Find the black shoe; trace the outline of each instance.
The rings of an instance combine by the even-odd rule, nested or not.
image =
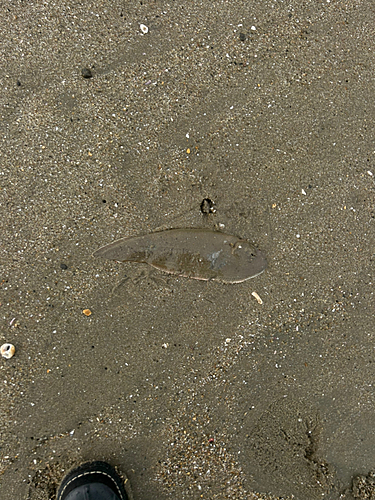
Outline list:
[[[133,500],[128,479],[125,480],[125,485],[113,467],[111,467],[108,463],[99,461],[86,463],[74,469],[65,476],[59,488],[57,495],[57,500]]]

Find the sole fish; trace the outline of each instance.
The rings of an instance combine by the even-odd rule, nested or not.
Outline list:
[[[248,241],[221,232],[202,229],[170,229],[164,231],[156,232],[141,236],[123,238],[102,247],[95,251],[93,256],[122,262],[133,262],[146,263],[158,269],[168,273],[200,280],[212,280],[224,283],[239,283],[261,274],[267,268],[267,262],[263,253]]]

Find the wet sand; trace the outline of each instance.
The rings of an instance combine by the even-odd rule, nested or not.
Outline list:
[[[375,187],[374,114],[374,12],[371,2],[266,2],[89,2],[8,2],[0,18],[1,95],[0,148],[1,258],[0,341],[14,344],[17,352],[11,360],[0,358],[0,499],[51,499],[65,471],[88,459],[105,459],[129,476],[136,500],[167,499],[363,499],[375,495],[374,478],[368,473],[375,468],[374,372],[375,368],[373,311]],[[212,228],[249,240],[267,256],[268,269],[261,275],[237,285],[198,281],[150,270],[146,264],[120,263],[92,258],[94,250],[117,239],[169,228]],[[140,23],[150,28],[144,35]]]

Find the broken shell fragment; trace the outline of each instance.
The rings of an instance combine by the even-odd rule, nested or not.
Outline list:
[[[141,30],[143,34],[147,34],[149,30],[149,29],[146,25],[142,24],[140,24],[140,30]]]
[[[15,353],[15,346],[9,343],[6,343],[1,346],[0,350],[2,357],[8,359],[12,358]]]
[[[258,294],[257,292],[253,291],[251,295],[257,300],[258,304],[262,305],[263,304],[263,300],[261,298]]]

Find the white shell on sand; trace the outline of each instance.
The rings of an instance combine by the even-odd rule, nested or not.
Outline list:
[[[0,350],[2,357],[9,359],[12,358],[15,353],[15,346],[9,343],[6,343],[1,346]]]

